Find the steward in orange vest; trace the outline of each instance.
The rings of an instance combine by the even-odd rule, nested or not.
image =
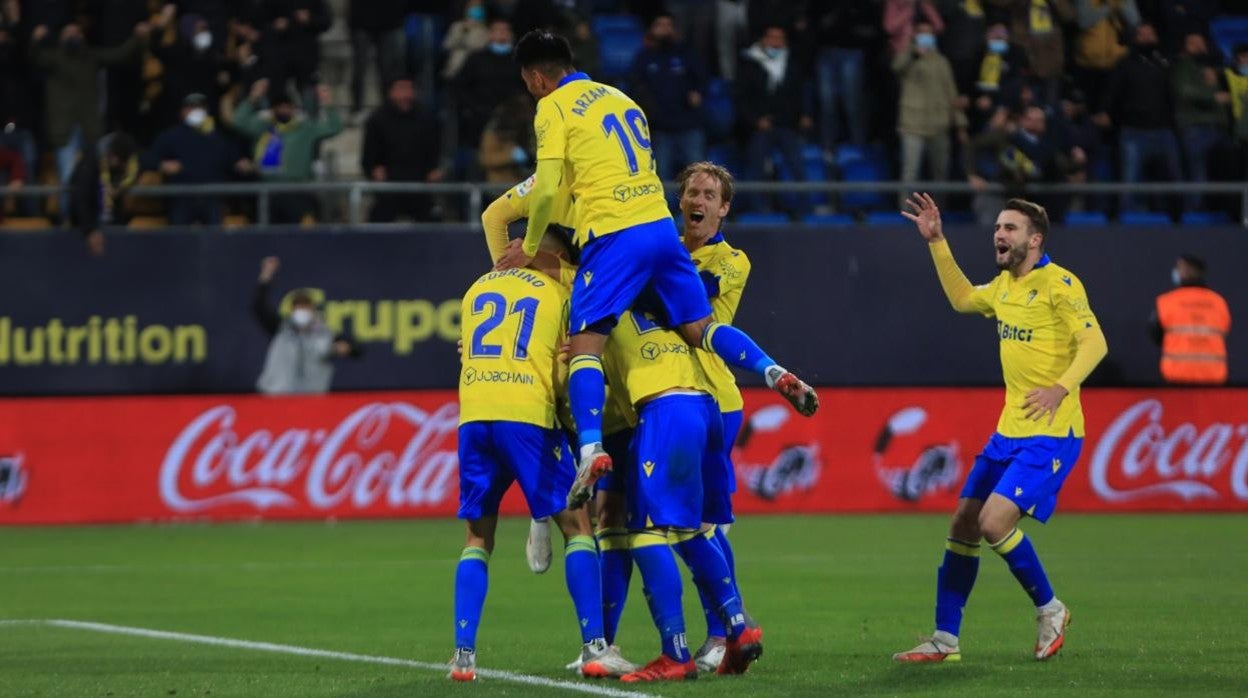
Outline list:
[[[1154,340],[1161,344],[1160,374],[1167,383],[1216,385],[1226,383],[1228,374],[1225,338],[1230,329],[1231,319],[1227,304],[1222,296],[1205,286],[1205,261],[1190,255],[1184,255],[1178,259],[1171,276],[1177,288],[1158,296],[1153,323]]]

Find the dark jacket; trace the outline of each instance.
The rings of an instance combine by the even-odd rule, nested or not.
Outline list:
[[[272,78],[280,82],[288,78],[305,79],[317,71],[320,60],[319,36],[330,28],[332,16],[324,0],[261,0],[253,14],[256,24],[262,35],[260,54],[267,60],[280,59],[281,67],[274,71]],[[310,19],[306,25],[295,21],[295,12],[305,9],[309,11]],[[289,23],[282,32],[276,29],[273,22],[284,17]]]
[[[30,69],[15,37],[11,35],[9,40],[0,44],[0,129],[11,123],[18,128],[30,129],[34,127],[35,114],[29,77]]]
[[[184,38],[170,45],[159,44],[152,47],[152,52],[162,63],[165,77],[158,110],[161,123],[169,123],[180,109],[183,98],[191,94],[197,93],[205,95],[208,100],[208,109],[211,114],[217,114],[222,86],[218,81],[218,75],[223,71],[228,71],[230,67],[222,52],[215,44],[204,51],[199,51]]]
[[[470,54],[456,79],[454,90],[456,95],[459,117],[459,143],[476,148],[486,123],[493,111],[500,103],[524,90],[524,86],[514,62],[509,54],[501,55],[493,53],[488,47]]]
[[[880,45],[883,40],[883,28],[881,23],[882,3],[877,0],[860,0],[852,2],[828,2],[822,6],[827,9],[816,10],[810,21],[813,28],[816,41],[821,46],[831,46],[845,48],[868,49]]]
[[[1181,55],[1176,59],[1171,76],[1175,102],[1175,122],[1181,128],[1195,126],[1209,126],[1226,129],[1228,123],[1227,106],[1216,102],[1216,93],[1222,89],[1218,81],[1220,77],[1216,68],[1189,55]],[[1204,70],[1212,70],[1217,78],[1214,85],[1210,85],[1205,81]]]
[[[84,143],[93,145],[102,134],[99,111],[98,72],[102,66],[119,64],[137,60],[146,42],[132,36],[130,40],[114,48],[101,49],[84,46],[76,55],[70,55],[58,46],[32,44],[30,52],[32,64],[46,73],[46,97],[47,143],[55,148],[67,143],[75,125],[83,130]]]
[[[1170,79],[1170,63],[1159,51],[1151,50],[1145,51],[1133,50],[1114,70],[1108,82],[1107,104],[1109,112],[1115,124],[1120,127],[1143,129],[1169,129],[1173,126],[1174,103]]]
[[[676,46],[645,48],[635,57],[629,76],[630,94],[646,114],[651,130],[670,131],[682,131],[701,127],[701,109],[690,105],[689,96],[690,92],[700,92],[705,98],[706,76],[703,67],[695,55],[685,46]]]
[[[761,64],[748,51],[742,55],[738,70],[736,102],[739,116],[748,133],[756,131],[758,121],[764,117],[771,117],[775,128],[796,128],[802,116],[810,114],[809,95],[797,60],[791,54],[782,80],[774,87],[770,86],[768,74]]]
[[[415,3],[411,0],[350,0],[348,12],[348,24],[351,29],[372,32],[386,32],[403,27],[407,15],[415,10],[420,3]]]
[[[182,165],[181,171],[174,175],[165,175],[168,183],[187,184],[219,183],[230,179],[234,170],[234,164],[241,158],[241,153],[232,140],[225,137],[216,130],[204,131],[181,123],[160,133],[142,161],[143,169],[156,170],[163,160],[176,160]]]
[[[423,105],[417,104],[410,112],[404,112],[388,103],[374,110],[365,124],[361,163],[365,177],[370,176],[374,167],[381,166],[386,168],[388,181],[405,182],[424,181],[430,172],[437,167],[441,142],[436,121]]]
[[[135,25],[148,19],[150,15],[147,0],[88,0],[87,7],[93,22],[92,40],[94,44],[105,47],[114,47],[123,44],[132,37]]]

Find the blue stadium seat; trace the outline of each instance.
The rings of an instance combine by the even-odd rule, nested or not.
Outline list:
[[[592,30],[599,39],[605,34],[616,33],[626,33],[643,32],[643,27],[641,21],[636,15],[626,14],[599,14],[594,16],[591,21]]]
[[[1167,215],[1163,213],[1151,212],[1123,212],[1119,218],[1119,223],[1124,226],[1168,226],[1173,225],[1172,219]]]
[[[603,79],[617,79],[627,74],[635,56],[642,46],[644,31],[639,19],[631,15],[602,15],[592,18],[592,29],[598,40]]]
[[[973,213],[966,211],[942,211],[941,216],[944,223],[956,225],[966,225],[973,224],[975,221]]]
[[[708,81],[706,94],[703,104],[703,112],[709,139],[714,141],[727,139],[732,136],[735,123],[735,106],[731,84],[721,78],[713,78]]]
[[[1071,212],[1067,213],[1064,220],[1064,224],[1068,226],[1103,226],[1108,224],[1108,218],[1103,212],[1095,211],[1087,212]]]
[[[850,226],[854,224],[855,220],[852,216],[845,214],[812,214],[804,216],[801,223],[809,226],[830,227],[839,227]]]
[[[1183,213],[1180,221],[1183,226],[1211,226],[1227,224],[1232,222],[1231,218],[1227,213],[1219,211],[1189,211]]]
[[[736,176],[742,176],[740,155],[735,145],[728,143],[709,146],[707,153],[707,159],[726,168]]]
[[[890,179],[889,162],[880,148],[873,146],[860,146],[849,144],[843,144],[836,149],[836,164],[839,171],[841,180],[849,182],[864,181],[884,181]],[[847,192],[841,196],[841,204],[842,208],[862,210],[882,209],[888,207],[886,194],[880,192]]]
[[[873,211],[866,214],[865,222],[870,226],[889,226],[912,225],[908,220],[901,216],[899,212]]]
[[[1232,16],[1223,16],[1214,19],[1210,24],[1210,35],[1214,43],[1228,63],[1232,63],[1234,59],[1233,51],[1236,44],[1243,43],[1248,43],[1248,17]]]
[[[789,225],[791,222],[790,218],[786,215],[778,213],[743,213],[735,216],[735,223],[744,226],[776,226]]]

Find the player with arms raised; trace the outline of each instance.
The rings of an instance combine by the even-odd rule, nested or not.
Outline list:
[[[586,74],[573,71],[571,50],[565,38],[537,30],[522,37],[514,53],[528,91],[538,100],[535,121],[538,162],[525,239],[511,242],[497,269],[517,268],[529,264],[550,218],[558,187],[565,179],[576,210],[575,241],[581,249],[580,270],[572,290],[569,398],[580,441],[580,460],[576,481],[568,497],[569,506],[580,506],[591,496],[594,482],[611,468],[611,460],[602,447],[602,412],[606,396],[601,357],[612,327],[648,284],[657,293],[668,319],[688,343],[716,353],[730,364],[760,374],[802,414],[812,415],[819,405],[812,389],[776,363],[739,329],[713,321],[710,303],[689,254],[681,245],[654,166],[646,117],[633,100],[614,87],[592,81]]]
[[[1070,616],[1068,609],[1055,595],[1033,545],[1016,524],[1025,514],[1043,523],[1053,514],[1059,490],[1079,457],[1085,431],[1079,396],[1080,385],[1107,353],[1107,344],[1080,281],[1074,274],[1052,262],[1043,249],[1049,235],[1049,220],[1042,206],[1020,199],[1009,200],[998,216],[993,237],[1000,274],[987,284],[973,287],[957,265],[942,231],[940,212],[931,196],[915,193],[906,203],[912,211],[901,214],[914,222],[929,246],[942,287],[956,311],[996,317],[1006,397],[996,431],[974,464],[961,493],[937,579],[936,630],[933,637],[909,651],[893,655],[900,662],[958,661],[961,657],[958,638],[963,612],[977,576],[981,537],[1003,558],[1036,607],[1037,621],[1036,660],[1047,660],[1061,649]]]

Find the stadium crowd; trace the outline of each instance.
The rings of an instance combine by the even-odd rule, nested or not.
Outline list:
[[[66,184],[61,197],[7,201],[0,214],[47,218],[90,233],[141,214],[164,216],[171,223],[221,224],[226,212],[221,200],[147,201],[124,195],[135,182],[206,183],[237,181],[305,182],[333,175],[317,164],[322,140],[361,124],[360,172],[375,182],[518,181],[533,169],[532,102],[510,55],[517,36],[543,26],[569,37],[582,70],[627,89],[647,112],[661,176],[669,181],[683,164],[707,158],[726,164],[744,180],[966,180],[979,194],[947,202],[988,217],[1034,182],[1243,180],[1248,158],[1248,3],[1243,0],[867,0],[859,2],[692,0],[57,0],[1,0],[0,10],[0,183]],[[895,210],[892,197],[870,195],[743,197],[735,210],[802,216],[813,212]],[[1066,210],[1192,212],[1224,205],[1196,194],[1154,198],[1125,194],[1120,197],[1066,197],[1045,201],[1058,219]],[[340,115],[334,91],[320,80],[323,38],[338,11],[346,18],[350,48],[349,116]],[[370,221],[453,219],[460,212],[427,196],[377,196]],[[318,201],[307,194],[286,194],[272,204],[273,222],[297,222],[316,215]],[[369,72],[380,79],[384,102],[366,112]],[[1005,194],[984,191],[990,181],[1005,184]]]

